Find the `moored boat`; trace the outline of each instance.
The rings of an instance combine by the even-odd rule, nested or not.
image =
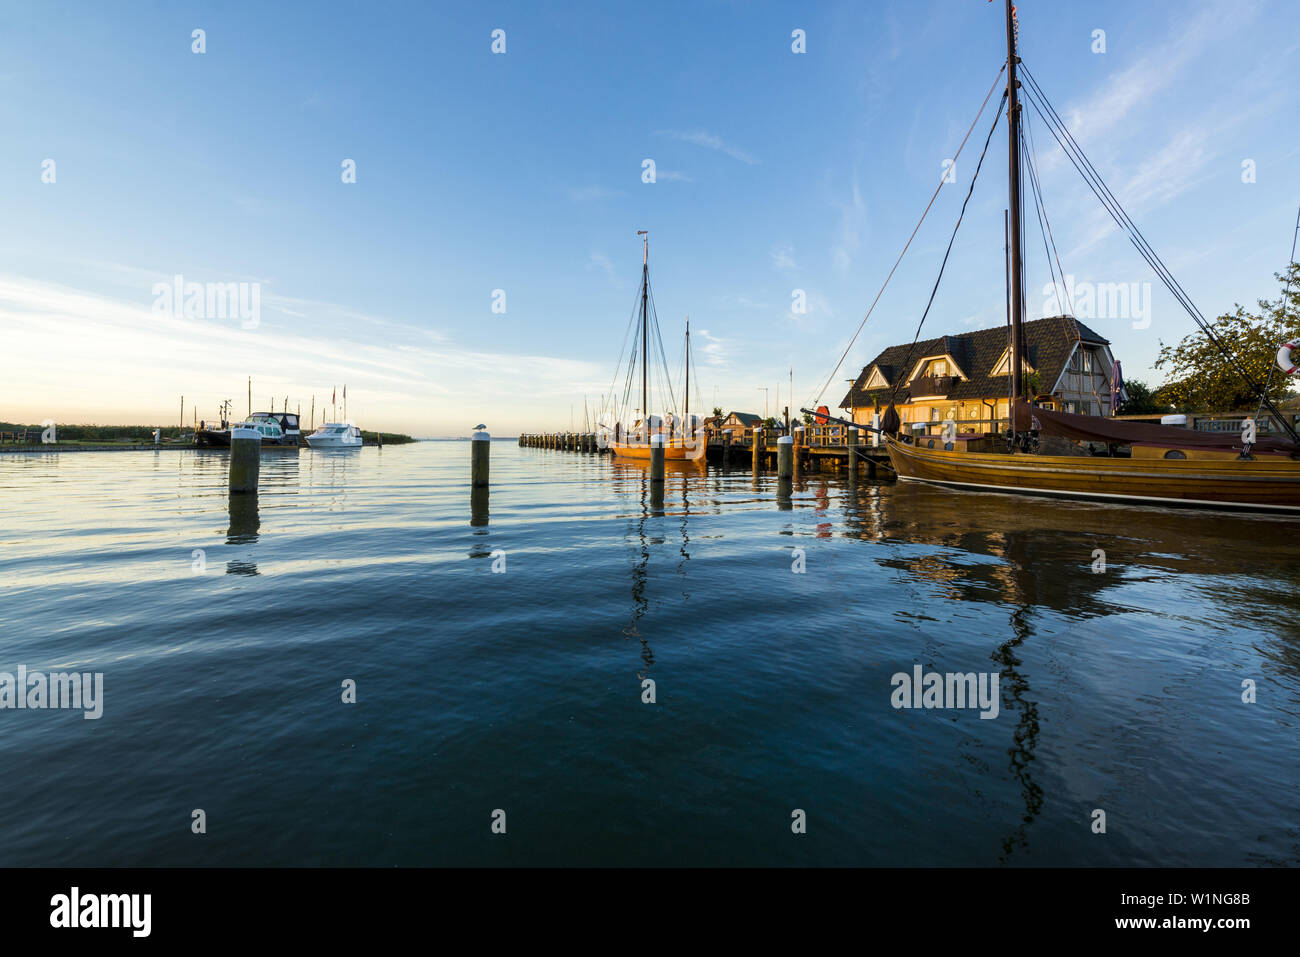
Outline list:
[[[608,448],[619,458],[650,461],[654,441],[663,444],[665,462],[704,463],[707,450],[707,438],[698,417],[689,413],[691,360],[689,316],[686,321],[684,402],[681,416],[669,412],[665,417],[646,413],[650,403],[648,356],[652,340],[650,333],[654,328],[654,342],[660,343],[657,318],[650,304],[648,272],[648,231],[637,231],[643,238],[643,270],[637,331],[640,342],[641,403],[635,420],[629,430],[616,415],[613,423],[601,423],[600,443]],[[666,394],[659,396],[659,400],[671,406],[673,402],[668,371],[664,367],[663,374]],[[627,382],[630,390],[634,369],[629,368]]]
[[[234,424],[227,428],[211,429],[204,428],[197,431],[195,435],[195,443],[200,446],[229,448],[232,432],[237,429],[252,429],[258,433],[263,447],[299,447],[301,437],[298,416],[292,413],[259,412],[252,415],[244,422]]]
[[[903,436],[891,394],[881,432],[898,479],[976,490],[1127,502],[1300,513],[1300,434],[1227,345],[1220,341],[1097,174],[1028,71],[1030,98],[1059,144],[1148,263],[1259,400],[1258,411],[1280,434],[1262,437],[1250,412],[1242,416],[1239,432],[1215,433],[1066,412],[1031,404],[1023,370],[1025,366],[1020,155],[1022,143],[1015,12],[1009,0],[1006,6],[1007,39],[1006,88],[1009,146],[1007,241],[1008,333],[1008,432],[958,437],[950,414],[942,435]],[[1286,375],[1300,373],[1291,360],[1292,343],[1281,347],[1276,361]]]
[[[355,425],[344,423],[325,423],[317,430],[306,437],[307,444],[313,449],[341,449],[360,448],[363,443],[361,432]]]

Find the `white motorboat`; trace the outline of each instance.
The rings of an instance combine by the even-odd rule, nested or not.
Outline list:
[[[363,443],[361,432],[355,425],[335,423],[328,423],[323,425],[316,431],[306,437],[307,444],[314,449],[360,448]]]

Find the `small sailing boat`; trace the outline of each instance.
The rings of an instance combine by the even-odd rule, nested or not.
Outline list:
[[[1006,0],[1007,82],[1005,98],[1009,128],[1008,353],[1009,430],[1004,436],[988,435],[982,448],[968,448],[953,435],[904,437],[898,434],[898,416],[890,402],[882,435],[898,479],[977,490],[1115,501],[1300,513],[1300,435],[1224,343],[1220,342],[1099,177],[1026,68],[1028,100],[1048,124],[1061,147],[1138,250],[1257,395],[1282,435],[1257,437],[1254,419],[1243,418],[1241,433],[1210,433],[1169,425],[1154,425],[1061,411],[1031,404],[1023,369],[1025,363],[1021,200],[1021,113],[1016,11]],[[1039,435],[1057,437],[1104,448],[1106,455],[1039,454]],[[1291,366],[1286,348],[1278,356],[1284,372],[1300,371]]]
[[[653,443],[663,443],[665,462],[704,463],[707,448],[707,439],[698,416],[689,414],[691,352],[690,348],[689,317],[687,321],[685,349],[685,384],[683,409],[680,417],[674,413],[670,382],[665,361],[663,371],[663,395],[658,397],[670,407],[661,415],[649,414],[650,398],[648,353],[652,342],[659,345],[661,360],[663,356],[657,320],[651,304],[648,275],[648,232],[640,229],[637,234],[643,237],[643,273],[639,296],[639,312],[623,400],[617,403],[611,393],[610,405],[625,412],[633,381],[632,377],[639,357],[641,385],[641,403],[628,426],[625,415],[614,414],[612,422],[603,422],[599,433],[601,442],[609,447],[617,458],[649,461]]]

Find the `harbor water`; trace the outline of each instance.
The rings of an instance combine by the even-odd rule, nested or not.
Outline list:
[[[334,452],[264,452],[257,495],[229,496],[226,451],[33,452],[0,456],[0,673],[102,673],[101,715],[45,707],[0,708],[0,865],[1291,865],[1300,863],[1300,542],[1293,519],[1078,503],[801,475],[786,496],[774,477],[737,469],[669,468],[660,505],[644,467],[493,441],[490,490],[471,501],[469,443],[448,441]],[[911,707],[898,675],[983,675],[997,690],[986,706]]]

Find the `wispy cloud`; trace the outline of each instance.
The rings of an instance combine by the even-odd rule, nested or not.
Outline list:
[[[684,182],[693,182],[692,176],[682,171],[656,169],[656,180]]]
[[[1222,0],[1204,6],[1186,22],[1185,26],[1127,68],[1117,73],[1091,98],[1068,109],[1072,133],[1098,139],[1123,123],[1132,112],[1171,87],[1177,87],[1180,74],[1190,66],[1203,66],[1207,51],[1221,41],[1224,31],[1242,26],[1255,18],[1260,5],[1254,0]]]
[[[856,251],[860,248],[866,228],[867,213],[860,187],[856,167],[852,176],[849,198],[839,204],[840,218],[837,232],[832,244],[832,261],[837,269],[844,271],[851,266]]]
[[[492,398],[502,381],[527,381],[536,401],[566,401],[581,390],[599,391],[606,379],[603,364],[561,356],[499,352],[437,340],[426,328],[362,314],[345,306],[284,297],[284,303],[310,304],[311,334],[300,328],[279,330],[265,320],[255,331],[241,328],[238,323],[188,318],[154,310],[149,302],[117,298],[22,277],[0,275],[0,337],[31,359],[8,380],[24,404],[11,414],[37,421],[48,416],[64,421],[119,420],[163,421],[174,395],[184,394],[203,414],[242,383],[244,374],[253,375],[255,396],[288,395],[306,411],[312,394],[345,380],[357,397],[359,414],[382,428],[405,430],[420,435],[456,432],[435,412],[469,393],[484,397],[476,407],[487,420],[509,421],[519,414],[508,402]],[[328,335],[320,332],[316,323],[321,315],[349,318]],[[75,388],[68,388],[69,369],[75,369]],[[63,344],[58,351],[47,348],[52,340]]]
[[[727,143],[721,137],[705,131],[658,130],[656,135],[667,137],[719,152],[748,165],[757,165],[760,161],[746,150]]]
[[[798,267],[792,256],[793,252],[793,245],[787,242],[778,244],[771,249],[770,256],[773,264],[778,270],[789,271],[795,271]]]
[[[707,329],[698,329],[694,331],[693,353],[696,362],[715,371],[725,370],[728,366],[731,349],[729,340],[711,335]]]
[[[587,270],[599,270],[603,272],[611,282],[617,282],[617,274],[612,262],[607,255],[600,251],[592,250],[589,255],[588,260],[584,267]]]

